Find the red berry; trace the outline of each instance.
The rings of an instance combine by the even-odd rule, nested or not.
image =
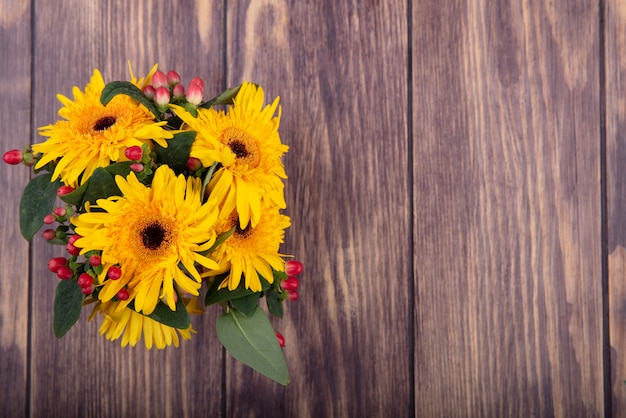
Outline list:
[[[89,259],[89,264],[94,267],[100,266],[101,264],[101,257],[98,255],[92,255]]]
[[[68,243],[74,245],[74,243],[79,239],[83,237],[77,234],[73,234],[75,235],[71,235],[68,240]]]
[[[124,288],[123,288],[118,291],[117,296],[118,299],[123,301],[128,299],[130,295],[129,294],[128,290]]]
[[[78,285],[83,288],[88,287],[90,287],[94,282],[94,278],[90,275],[87,273],[83,273],[78,277],[77,281]]]
[[[54,257],[56,258],[51,258],[48,262],[48,267],[51,272],[57,273],[59,268],[59,267],[68,265],[67,264],[67,259],[63,257]]]
[[[139,146],[133,146],[126,148],[126,149],[124,153],[126,157],[130,160],[136,161],[141,160],[143,153],[143,149]]]
[[[95,289],[95,287],[92,283],[92,285],[85,287],[84,286],[81,290],[84,295],[88,295],[92,294]]]
[[[66,246],[66,249],[70,255],[74,256],[78,256],[80,253],[80,249],[76,247],[72,244],[68,242]]]
[[[287,299],[291,301],[295,301],[298,300],[299,295],[297,291],[295,290],[288,290],[287,293]]]
[[[130,168],[135,172],[142,172],[144,169],[144,165],[140,163],[134,163],[130,165]]]
[[[4,153],[3,158],[4,162],[11,165],[15,165],[20,164],[23,160],[23,156],[22,151],[15,149]]]
[[[43,220],[44,224],[50,225],[56,221],[56,219],[55,215],[51,214],[49,214],[45,216]]]
[[[42,234],[43,238],[49,241],[50,240],[54,239],[56,236],[56,231],[52,229],[45,229]]]
[[[288,291],[297,289],[299,285],[299,281],[296,277],[292,276],[289,276],[289,277],[281,282],[281,286],[283,289]]]
[[[59,217],[64,217],[67,213],[67,212],[66,208],[60,207],[58,207],[54,209],[54,214]]]
[[[74,191],[75,189],[69,186],[65,185],[60,187],[59,187],[57,191],[57,196],[59,196],[59,197],[70,193]]]
[[[121,269],[117,266],[113,266],[109,268],[108,273],[108,277],[112,280],[117,280],[121,277],[122,273]]]
[[[191,156],[188,160],[186,165],[186,169],[190,172],[194,172],[199,169],[202,165],[199,159],[192,157]]]
[[[144,87],[143,87],[142,91],[145,97],[149,99],[149,100],[153,100],[155,95],[155,89],[153,86],[149,85],[148,85]]]
[[[281,333],[277,332],[276,331],[276,336],[278,340],[279,344],[281,348],[285,346],[285,340]]]
[[[64,280],[68,280],[72,278],[73,277],[73,273],[71,269],[69,267],[65,266],[59,266],[57,272],[56,272],[59,279]]]
[[[300,274],[303,270],[303,265],[300,261],[294,260],[290,260],[285,263],[285,273],[289,276],[295,276]]]

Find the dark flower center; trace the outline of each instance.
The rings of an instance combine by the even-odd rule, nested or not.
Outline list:
[[[244,229],[241,229],[238,218],[236,221],[235,231],[233,233],[240,237],[245,238],[249,236],[251,232],[250,222]]]
[[[109,128],[115,124],[116,120],[116,118],[111,116],[107,116],[100,119],[96,122],[93,128],[94,130],[99,131],[103,131]]]
[[[155,250],[159,249],[165,240],[167,232],[160,223],[152,223],[142,230],[141,235],[142,240],[144,247],[151,250]]]
[[[245,143],[239,140],[233,140],[228,143],[229,147],[236,156],[238,158],[243,158],[248,157],[249,153],[246,147]]]

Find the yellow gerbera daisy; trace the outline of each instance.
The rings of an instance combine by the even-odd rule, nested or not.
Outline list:
[[[100,97],[105,85],[101,74],[96,68],[83,94],[77,86],[73,88],[74,101],[60,94],[56,96],[64,106],[57,112],[64,120],[39,128],[40,135],[50,138],[42,143],[33,145],[33,150],[43,156],[34,168],[40,168],[52,161],[58,161],[51,180],[60,177],[65,184],[74,187],[85,182],[97,167],[105,167],[114,162],[127,160],[124,155],[125,149],[132,146],[140,146],[145,143],[151,145],[152,140],[162,146],[167,148],[167,139],[173,138],[173,134],[163,128],[166,122],[155,122],[153,115],[142,105],[125,95],[116,95],[106,107],[101,104]],[[139,86],[143,79],[137,82],[133,75],[133,81]]]
[[[180,118],[192,129],[198,132],[196,139],[192,145],[190,155],[200,160],[205,167],[209,167],[215,162],[221,163],[221,167],[216,173],[209,185],[210,196],[208,201],[221,207],[222,214],[230,214],[236,207],[242,230],[250,221],[253,227],[260,221],[261,203],[264,199],[281,208],[285,208],[285,203],[282,179],[287,178],[280,158],[288,150],[288,146],[281,143],[278,131],[280,116],[277,97],[271,105],[264,107],[264,93],[262,88],[246,82],[242,84],[241,88],[234,100],[234,104],[225,112],[212,109],[198,109],[198,117],[195,118],[181,107],[173,107]],[[278,107],[278,116],[273,116]]]
[[[273,283],[273,274],[272,269],[279,271],[284,271],[284,261],[278,252],[280,245],[284,239],[284,229],[290,226],[290,218],[281,214],[276,206],[271,207],[263,206],[258,224],[254,227],[248,225],[245,229],[241,229],[238,223],[236,212],[221,222],[217,229],[219,234],[235,227],[233,234],[213,251],[209,256],[222,266],[220,270],[204,273],[203,276],[208,277],[223,273],[230,270],[229,274],[220,285],[219,289],[227,287],[232,291],[238,287],[243,274],[245,287],[259,293],[262,289],[259,274],[269,282]]]
[[[126,179],[118,175],[115,180],[123,195],[98,200],[97,205],[103,211],[83,213],[72,219],[77,234],[82,236],[73,244],[81,249],[81,254],[94,250],[102,251],[101,259],[103,270],[98,279],[102,286],[98,298],[104,302],[110,301],[121,289],[126,287],[130,296],[125,305],[134,300],[135,309],[147,315],[153,312],[159,300],[164,300],[171,310],[175,310],[175,289],[197,296],[202,281],[195,262],[209,269],[218,269],[216,262],[200,254],[212,246],[216,237],[214,229],[218,210],[208,204],[202,204],[202,181],[197,178],[185,179],[184,175],[176,176],[168,166],[160,166],[156,171],[150,188],[139,182],[132,171]],[[108,274],[112,266],[118,266],[122,273],[119,279]]]
[[[99,331],[100,335],[104,335],[106,339],[111,341],[116,340],[122,337],[121,346],[124,347],[128,345],[134,347],[143,335],[145,347],[150,350],[154,345],[159,349],[163,349],[167,346],[173,345],[179,347],[179,341],[178,332],[186,340],[191,339],[191,333],[195,333],[191,325],[185,329],[177,329],[171,326],[165,325],[135,311],[119,302],[110,301],[104,303],[99,301],[95,306],[89,318],[90,322],[98,313],[104,316],[104,320],[100,327]]]

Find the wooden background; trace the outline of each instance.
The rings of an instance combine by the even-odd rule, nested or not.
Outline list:
[[[291,149],[286,157],[288,214],[293,217],[283,250],[297,255],[305,264],[300,300],[287,306],[287,317],[275,325],[287,338],[285,352],[293,379],[285,389],[239,364],[223,352],[214,332],[217,308],[193,323],[200,333],[177,349],[146,352],[141,346],[124,349],[97,336],[98,324],[82,321],[64,338],[56,341],[51,327],[53,294],[58,279],[47,271],[46,260],[63,252],[36,239],[29,246],[18,233],[17,204],[30,170],[0,165],[3,208],[0,226],[0,416],[15,417],[506,417],[626,417],[626,4],[625,0],[402,0],[292,0],[54,1],[0,0],[0,138],[3,151],[37,141],[36,128],[56,121],[57,92],[69,96],[73,85],[85,86],[94,67],[102,70],[106,80],[127,79],[126,61],[131,60],[137,74],[145,74],[154,62],[179,71],[185,80],[198,76],[205,78],[207,97],[247,79],[265,86],[268,96],[280,96],[283,109],[281,136]]]

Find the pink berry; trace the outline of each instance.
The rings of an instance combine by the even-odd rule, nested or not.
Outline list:
[[[118,299],[123,301],[128,299],[130,295],[129,294],[128,290],[124,288],[123,288],[118,291],[117,296]]]
[[[45,229],[42,234],[43,238],[49,241],[50,240],[54,239],[56,236],[56,231],[52,229]]]
[[[161,87],[166,87],[168,86],[167,77],[162,71],[158,70],[153,74],[152,78],[151,83],[154,88],[158,90]]]
[[[78,285],[83,288],[88,287],[90,287],[94,282],[94,278],[90,275],[87,273],[83,273],[78,277],[77,281]]]
[[[82,287],[82,289],[81,290],[84,295],[88,295],[92,294],[95,289],[95,285],[92,284],[92,285],[86,287]]]
[[[98,255],[92,255],[89,259],[89,264],[94,267],[100,266],[101,264],[101,257]]]
[[[181,80],[181,79],[180,75],[175,71],[171,70],[166,74],[166,79],[169,85],[172,86],[179,84]]]
[[[288,290],[287,293],[287,299],[291,301],[295,301],[298,300],[299,295],[297,291],[295,290]]]
[[[64,217],[67,213],[67,212],[66,208],[60,207],[58,207],[54,209],[54,214],[59,217]]]
[[[59,196],[59,197],[70,193],[74,191],[75,189],[69,186],[65,185],[60,187],[59,187],[57,191],[57,196]]]
[[[168,88],[164,87],[158,87],[156,90],[155,97],[154,101],[159,105],[163,106],[168,104],[170,100],[170,94]]]
[[[183,85],[181,84],[176,84],[172,89],[172,94],[176,99],[180,99],[184,97],[185,97],[185,90]]]
[[[144,165],[140,163],[134,163],[130,165],[130,168],[135,172],[142,172],[144,169]]]
[[[296,277],[292,276],[289,276],[289,277],[281,282],[281,287],[285,290],[290,291],[295,290],[297,289],[299,285],[299,281]]]
[[[141,147],[139,146],[133,146],[126,148],[126,149],[124,153],[126,157],[130,160],[135,161],[141,160],[141,159],[143,155],[143,151]]]
[[[192,104],[197,106],[198,105],[202,102],[203,90],[203,89],[202,85],[198,84],[190,84],[190,85],[187,91],[186,96],[187,101]]]
[[[117,266],[113,266],[109,268],[108,273],[108,277],[112,280],[117,280],[121,277],[122,273],[121,269]]]
[[[276,336],[278,340],[279,344],[281,348],[285,346],[285,340],[282,334],[278,332],[276,332]]]
[[[194,77],[190,82],[190,86],[193,85],[197,85],[203,90],[205,85],[202,79],[198,77]]]
[[[294,260],[290,260],[285,263],[285,273],[289,276],[295,276],[300,274],[303,270],[303,265],[300,261]]]
[[[143,87],[142,91],[145,97],[149,99],[149,100],[153,100],[154,99],[155,93],[156,91],[154,87],[150,85],[146,85],[148,86]]]
[[[48,267],[51,272],[56,273],[58,272],[59,267],[68,265],[67,264],[67,259],[63,257],[54,257],[56,258],[51,258],[48,262]]]
[[[22,151],[15,149],[4,153],[3,158],[4,162],[11,165],[15,165],[20,164],[23,160],[23,156]]]
[[[43,220],[44,224],[50,225],[56,221],[56,219],[55,215],[51,214],[49,214],[45,216]]]
[[[59,279],[64,280],[68,280],[72,278],[73,277],[73,273],[71,269],[69,267],[65,266],[59,266],[57,272],[56,272]]]

